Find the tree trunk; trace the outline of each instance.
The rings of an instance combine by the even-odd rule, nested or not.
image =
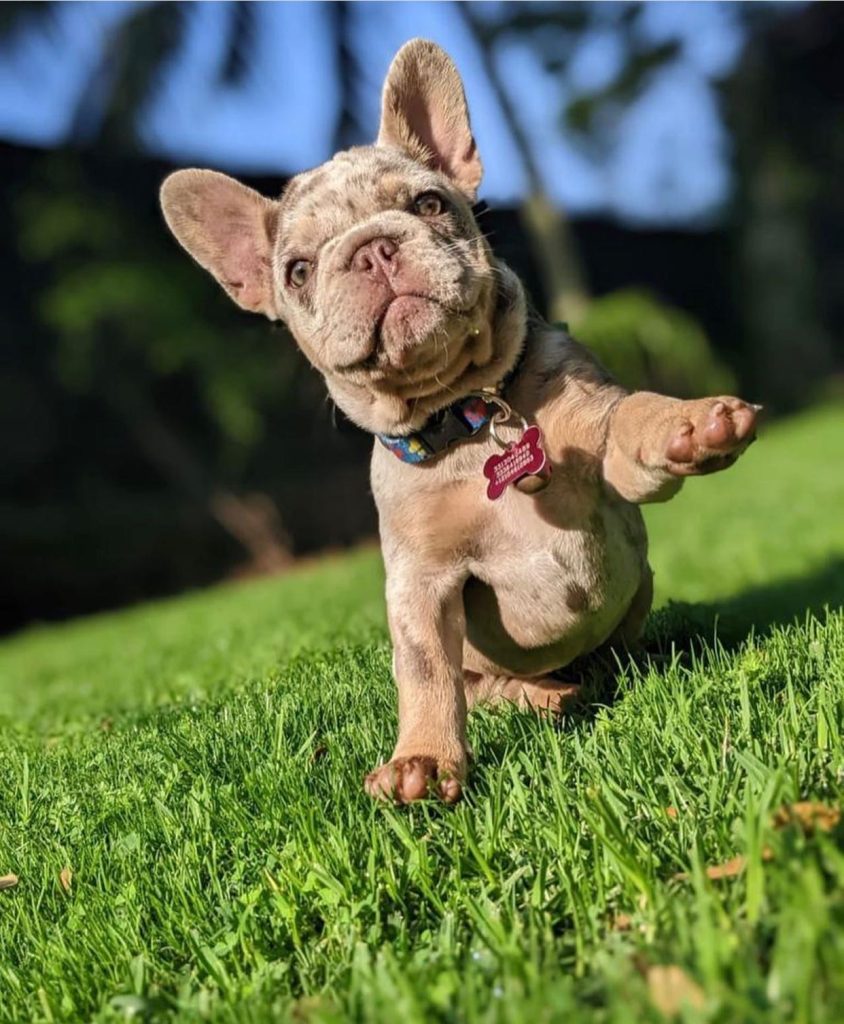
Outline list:
[[[552,202],[546,190],[528,138],[518,118],[495,65],[491,42],[468,3],[458,3],[456,6],[478,47],[485,72],[526,170],[530,192],[520,207],[520,217],[534,252],[546,297],[548,318],[552,321],[562,320],[575,323],[583,316],[590,302],[590,296],[584,272],[570,224],[563,210]]]
[[[238,495],[210,480],[196,457],[149,403],[126,381],[114,384],[109,402],[113,410],[125,423],[143,455],[151,465],[191,500],[205,509],[217,523],[247,551],[250,557],[250,569],[262,573],[277,571],[291,562],[290,540],[285,530],[277,507],[269,496],[261,494]]]

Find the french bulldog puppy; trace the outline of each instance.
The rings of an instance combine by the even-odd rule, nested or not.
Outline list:
[[[267,199],[219,172],[191,169],[170,174],[160,191],[164,217],[177,239],[244,309],[285,321],[304,353],[324,377],[333,400],[359,426],[375,435],[370,476],[379,514],[399,711],[399,735],[392,759],[366,776],[365,789],[374,796],[405,804],[433,793],[449,804],[459,799],[467,774],[466,708],[479,701],[507,700],[557,710],[574,688],[551,673],[602,644],[634,642],[650,609],[653,587],[640,504],[670,499],[688,478],[731,466],[754,438],[758,407],[725,395],[686,402],[652,393],[624,391],[568,333],[528,316],[522,284],[493,254],[471,212],[482,174],[460,77],[448,54],[431,42],[413,39],[394,58],[385,83],[378,142],[339,153],[326,164],[292,178],[279,200]]]

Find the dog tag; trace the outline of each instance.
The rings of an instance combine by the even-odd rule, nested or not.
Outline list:
[[[510,484],[517,484],[529,477],[538,477],[533,486],[523,488],[529,493],[542,489],[547,481],[546,456],[542,443],[542,436],[538,426],[534,425],[527,428],[519,440],[510,444],[502,454],[492,455],[484,465],[484,474],[488,480],[487,496],[491,500],[497,500]]]

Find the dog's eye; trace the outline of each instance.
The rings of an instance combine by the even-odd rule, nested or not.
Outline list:
[[[415,199],[413,204],[415,212],[424,217],[431,217],[439,215],[444,210],[444,203],[440,196],[434,192],[427,192],[421,194]]]
[[[312,267],[310,261],[298,259],[294,261],[289,265],[287,275],[288,283],[293,287],[298,288],[303,286],[307,281],[310,275]]]

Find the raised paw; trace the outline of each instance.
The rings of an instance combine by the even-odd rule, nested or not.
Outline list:
[[[686,403],[678,421],[674,423],[665,451],[667,470],[677,476],[701,475],[721,470],[731,466],[755,438],[756,423],[761,406],[753,405],[732,397],[702,399]]]
[[[374,798],[401,804],[407,804],[431,796],[439,797],[445,804],[455,804],[462,795],[461,779],[464,773],[456,767],[443,766],[435,757],[420,756],[398,757],[374,770],[365,778],[365,788],[368,794]]]

